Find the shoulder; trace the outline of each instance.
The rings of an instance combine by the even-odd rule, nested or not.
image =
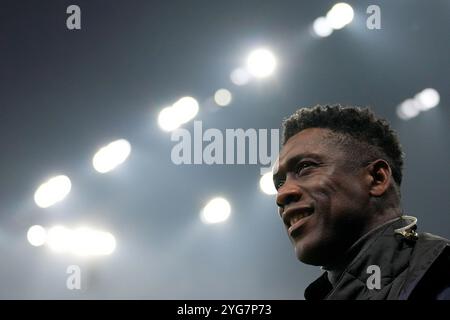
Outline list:
[[[410,263],[407,291],[408,299],[450,299],[450,240],[428,233],[420,233]]]
[[[433,234],[427,233],[420,233],[419,236],[419,240],[421,240],[427,242],[444,242],[450,245],[450,240]]]

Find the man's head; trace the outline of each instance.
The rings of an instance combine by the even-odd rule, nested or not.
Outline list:
[[[360,237],[376,226],[400,214],[400,186],[402,177],[403,155],[396,135],[385,120],[379,119],[368,109],[353,107],[331,106],[318,106],[311,108],[302,108],[283,122],[284,129],[283,144],[278,161],[274,169],[274,182],[278,191],[277,200],[279,211],[299,259],[308,264],[328,266],[339,260],[340,256]]]

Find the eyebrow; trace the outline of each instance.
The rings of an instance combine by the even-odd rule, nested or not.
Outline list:
[[[306,158],[310,158],[315,160],[318,161],[322,161],[323,159],[324,158],[319,155],[314,153],[305,153],[301,154],[298,154],[288,159],[286,163],[285,167],[283,167],[279,164],[277,172],[273,175],[273,181],[275,182],[276,186],[280,180],[285,176],[285,171],[289,172],[294,167],[302,160]]]

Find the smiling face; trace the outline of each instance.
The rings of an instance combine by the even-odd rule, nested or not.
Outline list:
[[[344,148],[339,146],[333,138],[333,132],[327,129],[315,128],[308,128],[291,137],[286,143],[281,150],[277,166],[274,170],[274,182],[278,190],[277,201],[279,208],[279,213],[286,227],[290,239],[294,245],[298,259],[307,264],[326,266],[332,264],[360,237],[369,230],[371,217],[369,210],[370,198],[370,176],[362,165],[356,165]]]

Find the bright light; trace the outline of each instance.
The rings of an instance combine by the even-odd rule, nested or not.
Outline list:
[[[247,61],[247,69],[250,74],[256,77],[261,78],[266,77],[272,74],[276,67],[276,61],[275,57],[271,51],[264,49],[257,49],[249,54]]]
[[[272,172],[267,172],[269,173],[265,173],[260,179],[259,185],[261,190],[266,194],[270,195],[274,195],[277,194],[277,191],[274,185]]]
[[[88,228],[80,228],[73,231],[74,238],[75,238],[72,244],[71,251],[73,254],[82,256],[103,255],[108,255],[112,253],[115,249],[116,245],[116,241],[113,235],[107,232],[93,230]]]
[[[45,208],[49,207],[62,200],[68,195],[71,189],[71,181],[67,176],[63,175],[59,175],[50,179],[46,182],[40,185],[36,191],[34,195],[34,199],[36,204],[41,208]]]
[[[440,96],[438,92],[435,89],[431,88],[427,88],[422,91],[415,96],[415,100],[419,103],[420,106],[422,111],[424,111],[432,108],[438,105],[440,101]]]
[[[94,156],[92,162],[93,166],[95,170],[101,173],[105,173],[110,171],[114,169],[125,161],[128,157],[130,155],[131,149],[130,143],[126,139],[121,139],[110,143],[107,145],[99,149],[99,150]]]
[[[115,251],[116,241],[113,235],[107,232],[95,230],[84,227],[73,230],[62,226],[57,226],[49,229],[47,245],[56,253],[68,253],[80,256],[108,255]]]
[[[201,220],[206,224],[211,224],[223,222],[229,218],[231,212],[231,208],[229,203],[226,199],[222,198],[214,198],[206,205],[202,211],[201,216]]]
[[[160,112],[158,118],[158,122],[161,128],[165,131],[172,131],[176,129],[181,125],[189,121],[194,118],[197,114],[199,110],[199,105],[196,99],[192,97],[184,97],[175,102],[172,106],[164,108]]]
[[[35,225],[31,227],[30,227],[27,233],[27,238],[29,242],[32,246],[41,246],[46,243],[47,238],[47,234],[46,229],[39,225]]]
[[[436,89],[428,88],[415,95],[414,99],[408,99],[401,103],[397,108],[397,114],[400,118],[404,120],[408,120],[417,116],[421,111],[425,111],[435,107],[439,104],[440,100],[440,96]]]
[[[221,89],[217,90],[214,96],[214,99],[217,105],[222,106],[226,106],[230,104],[232,99],[232,95],[231,92],[225,89]]]
[[[327,14],[326,17],[328,24],[334,29],[340,29],[352,22],[354,16],[354,12],[352,8],[349,4],[345,3],[336,3]]]
[[[174,115],[179,123],[182,124],[186,123],[192,119],[196,116],[199,110],[199,105],[196,99],[192,98],[194,97],[184,97],[180,99],[172,106],[173,110],[172,110]]]
[[[158,122],[161,128],[165,131],[172,131],[178,128],[181,124],[178,120],[174,113],[174,111],[172,107],[166,107],[160,111],[158,119]]]
[[[230,77],[231,81],[236,85],[240,86],[244,85],[248,83],[250,79],[250,75],[249,74],[246,70],[241,68],[237,68],[231,72]]]
[[[72,246],[73,236],[72,231],[62,226],[56,226],[49,229],[47,243],[50,248],[55,252],[60,253],[68,252]]]
[[[332,34],[333,30],[333,28],[329,25],[328,20],[324,17],[320,17],[316,19],[313,24],[313,30],[317,36],[322,37],[327,37]]]
[[[416,116],[420,113],[420,107],[416,101],[416,100],[412,99],[408,99],[405,101],[397,107],[397,114],[401,119],[406,120],[410,119]]]

